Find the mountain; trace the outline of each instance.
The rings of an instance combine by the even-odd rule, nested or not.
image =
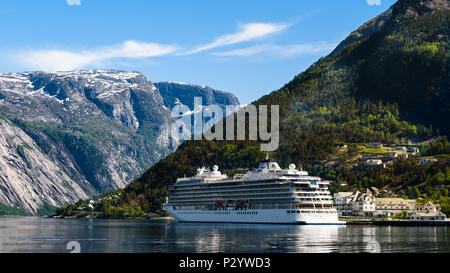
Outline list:
[[[42,207],[59,206],[100,193],[124,187],[161,158],[169,154],[177,148],[182,140],[171,138],[170,131],[172,120],[170,109],[164,105],[171,97],[165,98],[154,84],[140,73],[111,70],[85,70],[77,71],[50,73],[41,72],[7,73],[0,74],[0,126],[4,130],[0,142],[0,197],[0,203],[7,206],[20,208],[26,212],[36,214]],[[207,87],[204,94],[210,98],[203,103],[223,100],[224,95],[236,98],[231,94],[219,92]],[[180,95],[180,99],[187,102],[200,92],[193,88]]]
[[[429,196],[442,193],[446,199],[445,207],[450,208],[447,196],[450,177],[448,158],[427,166],[418,165],[413,159],[397,160],[389,168],[376,170],[350,170],[343,163],[332,169],[314,165],[318,161],[326,159],[329,155],[338,153],[336,144],[349,143],[349,149],[341,158],[353,157],[361,144],[377,141],[389,144],[403,144],[413,140],[427,139],[437,135],[446,136],[450,134],[449,117],[450,21],[449,2],[444,0],[400,0],[385,13],[365,24],[341,43],[333,53],[319,61],[281,88],[255,101],[253,105],[280,105],[280,148],[270,155],[284,166],[301,160],[310,172],[332,180],[347,181],[350,187],[376,186],[381,187],[395,186],[404,192],[409,187]],[[179,176],[193,175],[199,166],[219,165],[222,171],[232,175],[231,169],[239,168],[243,170],[254,168],[264,156],[257,141],[185,141],[176,152],[161,160],[123,190],[115,192],[116,198],[102,200],[98,208],[99,213],[106,216],[123,215],[128,212],[153,211],[160,209],[167,195],[167,190]]]
[[[178,101],[185,105],[189,107],[189,109],[194,109],[194,102],[193,97],[201,97],[203,105],[217,104],[223,107],[227,105],[239,105],[239,102],[236,96],[231,93],[217,90],[211,88],[207,86],[203,86],[191,84],[180,82],[157,82],[153,84],[159,89],[159,90],[163,98],[165,106],[171,109]]]

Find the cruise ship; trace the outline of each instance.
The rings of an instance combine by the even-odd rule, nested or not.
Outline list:
[[[202,168],[198,169],[198,173],[193,177],[178,178],[173,187],[170,191],[163,208],[176,220],[182,222],[250,223],[297,224],[344,225],[345,221],[339,221],[337,211],[333,206],[333,201],[328,188],[329,182],[323,180],[319,177],[311,176],[305,171],[296,169],[295,165],[291,164],[288,170],[281,169],[277,163],[267,159],[261,163],[256,171],[250,171],[244,175],[236,175],[232,177],[228,177],[220,172],[218,166],[214,166],[212,171]]]

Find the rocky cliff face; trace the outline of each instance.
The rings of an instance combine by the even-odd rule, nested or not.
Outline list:
[[[158,82],[154,84],[159,90],[163,98],[165,106],[170,109],[178,101],[187,106],[191,109],[194,109],[194,97],[201,97],[203,105],[217,104],[221,106],[232,105],[238,105],[239,103],[238,98],[231,93],[217,90],[211,88],[207,86],[203,86],[191,84],[180,82]]]
[[[164,98],[157,87],[140,73],[109,70],[81,71],[46,73],[42,72],[8,73],[0,74],[0,111],[3,115],[0,125],[3,131],[0,137],[0,202],[10,206],[17,206],[31,213],[35,213],[45,203],[56,206],[127,185],[149,167],[174,150],[180,143],[180,139],[172,139],[170,132],[172,121],[170,110],[165,104],[171,97]],[[226,93],[214,93],[212,89],[208,89],[208,99],[203,101],[205,105],[223,100],[221,96]],[[189,90],[179,98],[189,103],[197,93]]]
[[[179,82],[158,82],[154,84],[159,90],[162,96],[166,108],[170,110],[177,104],[187,105],[190,110],[189,112],[184,114],[184,117],[188,116],[191,120],[191,129],[194,130],[194,121],[193,114],[206,109],[207,106],[213,104],[220,106],[223,112],[223,117],[226,117],[226,106],[230,105],[243,107],[239,103],[238,99],[232,93],[216,90],[209,87]],[[201,106],[194,106],[194,97],[201,97]],[[203,124],[205,124],[209,121],[210,117],[203,117]],[[182,141],[173,139],[173,142],[179,143]],[[210,127],[203,127],[203,132]]]
[[[51,158],[41,151],[35,141],[21,129],[6,119],[0,119],[0,157],[0,203],[10,206],[15,206],[32,213],[37,213],[39,208],[43,207],[46,203],[55,206],[63,205],[68,202],[75,202],[82,198],[88,198],[87,194],[88,190],[83,190],[79,184],[69,177],[67,173],[55,163],[51,159]],[[89,185],[85,184],[84,187],[90,189]],[[84,183],[87,181],[79,181]]]

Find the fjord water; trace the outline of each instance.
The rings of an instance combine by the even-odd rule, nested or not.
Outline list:
[[[72,248],[67,249],[68,243],[72,241],[79,243],[81,252],[108,253],[121,252],[130,253],[153,252],[293,252],[434,252],[450,252],[450,228],[442,226],[431,227],[365,226],[314,226],[292,225],[234,224],[180,223],[168,220],[132,220],[74,219],[52,219],[36,217],[0,217],[0,252],[11,252],[66,253],[71,252]]]

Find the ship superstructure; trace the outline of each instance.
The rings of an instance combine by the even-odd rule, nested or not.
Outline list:
[[[216,164],[211,172],[204,168],[198,169],[198,173],[194,177],[184,178],[179,178],[169,192],[171,196],[163,206],[176,220],[184,222],[218,222],[241,223],[281,223],[304,224],[346,224],[338,219],[337,212],[333,205],[333,201],[328,188],[329,182],[323,180],[319,177],[311,176],[305,171],[297,170],[295,165],[291,164],[288,170],[281,169],[277,162],[266,160],[261,162],[257,171],[251,171],[244,175],[236,175],[231,178],[221,174]]]

